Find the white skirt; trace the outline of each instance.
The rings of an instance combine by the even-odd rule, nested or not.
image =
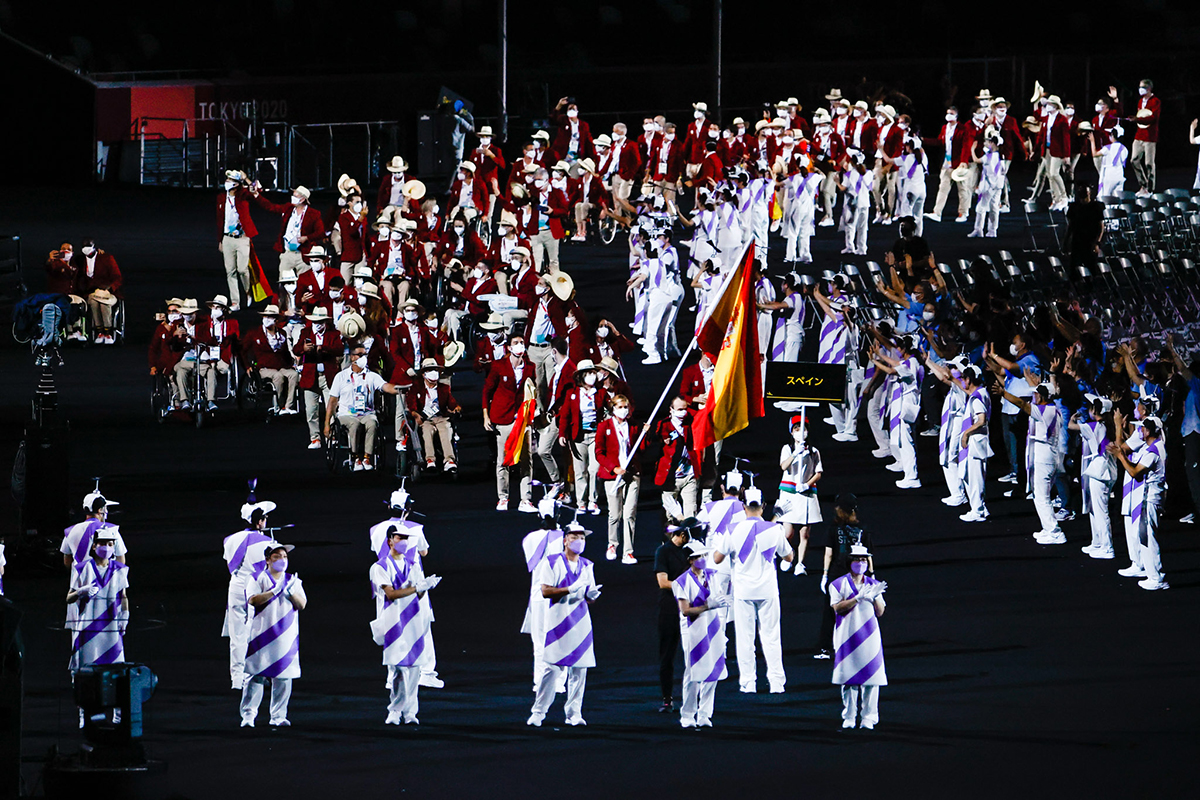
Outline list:
[[[777,504],[780,512],[775,518],[774,522],[809,525],[821,522],[822,518],[817,494],[814,492],[810,494],[792,493],[781,493]]]

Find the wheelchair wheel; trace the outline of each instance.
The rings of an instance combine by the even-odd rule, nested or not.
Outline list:
[[[330,442],[326,442],[325,450],[327,465],[331,474],[337,474],[340,460],[340,454],[337,448]]]
[[[201,429],[204,425],[209,412],[197,407],[193,409],[194,422],[196,429]]]
[[[612,244],[616,237],[617,231],[619,226],[617,221],[607,216],[603,216],[600,220],[598,224],[600,238],[603,243],[607,245]]]
[[[485,249],[489,249],[492,239],[492,226],[490,220],[485,218],[483,214],[476,217],[477,229],[477,233]]]
[[[170,400],[164,378],[160,375],[153,375],[151,382],[151,404],[152,412],[159,423],[163,423],[167,417]]]

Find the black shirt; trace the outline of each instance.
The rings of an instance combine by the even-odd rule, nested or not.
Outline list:
[[[843,524],[827,530],[826,539],[824,546],[833,550],[833,556],[830,563],[828,575],[828,582],[832,583],[835,579],[849,573],[849,568],[851,547],[855,544],[861,544],[871,550],[871,537],[869,533],[857,526],[849,524]]]
[[[689,558],[684,548],[674,545],[671,541],[667,541],[658,547],[655,554],[654,569],[655,573],[666,573],[668,580],[672,582],[689,569]],[[677,611],[678,606],[671,589],[660,589],[660,609],[665,610]]]
[[[1078,201],[1071,204],[1067,212],[1068,236],[1071,241],[1071,252],[1081,254],[1093,249],[1101,236],[1103,224],[1103,204],[1095,201],[1087,202]]]
[[[911,256],[913,268],[928,267],[927,263],[930,253],[930,249],[925,239],[921,236],[914,235],[908,239],[900,238],[892,245],[892,252],[897,262],[898,269],[903,267],[905,255]]]

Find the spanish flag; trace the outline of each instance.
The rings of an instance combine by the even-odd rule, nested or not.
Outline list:
[[[248,264],[251,282],[250,291],[253,302],[261,302],[274,295],[252,241],[250,247]]]
[[[707,404],[695,416],[692,426],[695,447],[701,449],[747,427],[751,419],[761,417],[765,414],[757,331],[757,320],[753,280],[754,246],[752,242],[697,338],[699,347],[716,363]]]
[[[536,388],[533,380],[528,378],[524,381],[523,390],[523,400],[518,410],[514,423],[504,444],[504,466],[514,466],[521,460],[523,452],[528,444],[528,429],[536,413]]]

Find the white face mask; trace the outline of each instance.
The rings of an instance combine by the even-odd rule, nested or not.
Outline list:
[[[1067,108],[1063,110],[1063,114],[1069,117],[1073,117],[1075,113],[1075,108]]]
[[[510,348],[512,353],[517,356],[522,356],[525,352],[525,345],[522,343],[513,343]]]
[[[210,316],[214,319],[220,319],[223,315],[223,310],[219,307],[215,307],[211,309]]]
[[[577,118],[578,114],[577,109],[568,109],[566,113],[567,116],[572,119]]]
[[[353,212],[356,215],[361,213],[363,209],[363,202],[354,202],[351,207]]]
[[[800,443],[804,441],[805,435],[802,430],[796,430],[792,432],[793,439],[796,443]]]
[[[1145,87],[1139,87],[1139,96],[1143,96],[1147,95],[1149,90]]]
[[[876,121],[879,126],[883,126],[887,123],[887,119],[884,115],[880,114],[876,116]]]
[[[673,418],[677,420],[682,420],[686,417],[687,413],[687,409],[672,409],[671,412]]]
[[[1006,116],[1007,110],[1003,107],[995,109],[995,113],[998,119],[1002,119]]]
[[[933,321],[936,316],[936,312],[931,312],[925,311],[927,312],[923,312],[922,316],[925,321]]]
[[[226,181],[224,184],[224,190],[229,191],[235,187],[236,183],[232,181]]]
[[[465,231],[465,227],[457,224],[454,228],[454,232],[456,236],[462,236]]]
[[[535,179],[534,184],[535,188],[541,189],[546,186],[546,179]]]
[[[614,142],[621,142],[625,138],[625,134],[616,132],[614,131],[611,137]]]
[[[515,270],[519,270],[522,265],[522,261],[520,257],[515,257],[510,260],[511,267]]]
[[[627,406],[615,407],[613,411],[615,418],[623,420],[627,418],[629,414],[629,409]]]
[[[538,284],[535,288],[535,293],[538,295],[543,295],[547,293],[548,289],[546,285],[542,284]]]
[[[410,321],[416,321],[418,317],[417,311],[413,310],[406,310],[403,315],[405,320]]]
[[[846,107],[842,106],[835,107],[835,114],[840,115],[846,115],[847,111]]]
[[[532,146],[534,151],[540,151],[541,147],[541,145],[540,140],[535,140]]]
[[[1010,344],[1010,354],[1014,357],[1018,357],[1019,353],[1019,349],[1016,343]]]
[[[594,386],[598,377],[594,373],[590,373],[585,375],[583,379],[584,384],[588,386]]]
[[[477,267],[472,270],[472,275],[476,278],[481,278],[485,275],[485,271],[482,267]]]
[[[341,299],[342,295],[342,290],[330,290],[329,295],[331,299],[336,300]]]
[[[675,132],[670,132],[663,135],[666,142],[674,141],[675,137]]]
[[[481,147],[486,147],[490,145],[492,140],[490,137],[481,137],[479,141]]]
[[[392,241],[398,245],[403,239],[403,233],[397,231],[392,232],[390,237]]]
[[[367,357],[365,354],[359,356],[355,359],[354,364],[360,369],[366,369],[367,365]]]
[[[601,326],[596,329],[596,336],[599,338],[606,338],[609,334],[609,330],[607,326]]]
[[[704,116],[704,112],[697,109],[694,112],[694,119],[703,119],[705,115]]]
[[[853,112],[853,116],[857,118],[861,117],[863,115],[863,111],[860,109],[855,109]]]
[[[980,102],[980,107],[985,110],[989,109],[991,105],[991,100],[981,99]]]
[[[85,256],[89,256],[93,255],[96,251],[95,247],[90,245],[82,247],[82,251]]]
[[[505,225],[499,225],[497,229],[499,237],[506,237],[510,230],[509,226]]]
[[[577,321],[574,316],[566,316],[565,321],[569,329],[570,328],[575,326]]]
[[[298,206],[305,201],[302,197],[293,195],[291,198],[291,202],[294,206]]]
[[[168,312],[167,318],[169,322],[178,322],[182,317],[181,313],[175,312]]]
[[[909,127],[908,123],[902,122],[897,124],[897,127],[902,130],[907,130]]]
[[[73,256],[73,252],[69,250],[64,250],[60,252],[60,260],[64,261],[69,262]]]
[[[794,141],[793,137],[789,136],[785,136],[781,139],[784,145],[791,145]]]
[[[980,111],[973,114],[974,121],[981,122],[986,118],[986,114],[984,111]]]
[[[437,381],[440,373],[438,371],[430,370],[423,373],[424,379],[431,381]]]
[[[1095,112],[1099,113],[1103,113],[1106,109],[1105,105],[1100,103],[1096,103],[1094,107]]]
[[[438,326],[438,320],[435,318],[430,318],[425,320],[425,326],[431,329],[436,329]]]
[[[957,114],[951,113],[947,113],[945,116],[945,120],[948,122],[955,122],[957,119]]]
[[[709,130],[708,135],[710,139],[715,139],[718,137],[719,131],[713,130]]]

